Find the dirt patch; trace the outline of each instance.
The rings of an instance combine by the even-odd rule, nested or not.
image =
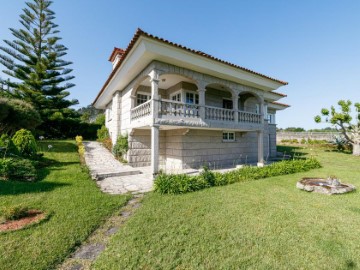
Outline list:
[[[27,215],[24,217],[20,219],[16,220],[10,220],[3,222],[5,223],[0,224],[0,232],[15,231],[26,227],[39,222],[47,217],[45,213],[42,211],[33,209],[27,211]]]

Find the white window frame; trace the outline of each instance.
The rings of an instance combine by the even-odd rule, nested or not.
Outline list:
[[[138,106],[150,100],[151,98],[151,94],[146,92],[142,92],[140,91],[136,93],[136,106]],[[139,104],[138,101],[138,95],[140,95],[147,96],[147,100],[144,102]]]
[[[235,142],[236,140],[235,132],[231,131],[223,131],[223,136],[222,141],[225,142]]]
[[[191,91],[184,91],[185,95],[184,93],[184,102],[187,104],[194,105],[198,105],[199,103],[199,94],[197,92]],[[192,94],[193,96],[194,103],[189,103],[187,102],[186,97],[187,94]],[[196,102],[197,99],[197,104]]]
[[[268,123],[271,124],[276,124],[276,120],[275,113],[268,113],[267,115],[268,119]]]
[[[170,96],[170,100],[178,102],[182,102],[182,99],[183,95],[181,90],[177,91],[171,94]],[[180,95],[180,100],[181,101],[177,100],[177,96]],[[172,99],[175,97],[176,97],[176,100]]]
[[[106,112],[107,123],[108,122],[112,120],[112,101],[107,107]]]

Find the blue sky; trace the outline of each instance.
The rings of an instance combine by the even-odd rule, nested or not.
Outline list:
[[[277,114],[278,127],[300,126],[306,128],[319,128],[323,126],[314,123],[313,118],[324,106],[328,107],[342,98],[360,102],[360,1],[314,0],[299,1],[293,0],[230,0],[216,1],[200,0],[164,1],[156,0],[148,1],[142,0],[134,1],[112,0],[99,1],[79,0],[55,0],[52,8],[56,13],[63,44],[69,48],[66,59],[74,62],[73,66],[76,86],[71,89],[71,97],[79,100],[81,107],[91,103],[105,81],[111,70],[111,65],[107,60],[114,46],[125,48],[138,27],[150,33],[256,71],[289,82],[288,86],[283,87],[277,90],[289,96],[279,101],[293,106]],[[0,22],[0,39],[12,39],[8,27],[16,28],[20,26],[18,20],[25,1],[15,0],[0,0],[1,11]]]

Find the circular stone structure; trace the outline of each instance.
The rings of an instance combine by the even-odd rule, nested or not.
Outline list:
[[[330,179],[318,178],[302,178],[301,180],[297,182],[296,187],[303,190],[310,192],[314,192],[326,194],[330,195],[335,194],[341,194],[349,192],[355,190],[355,186],[354,185],[341,183],[338,179],[334,179],[328,178]]]

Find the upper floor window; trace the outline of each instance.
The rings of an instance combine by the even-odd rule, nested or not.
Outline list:
[[[172,95],[171,96],[171,100],[179,102],[181,102],[181,92],[178,92]]]
[[[275,124],[275,114],[271,113],[268,113],[267,117],[268,115],[268,123],[271,124]]]
[[[185,99],[186,97],[185,102],[188,104],[199,104],[199,95],[193,92],[186,92]]]
[[[149,99],[150,101],[150,96],[151,98],[150,94],[140,93],[138,93],[137,96],[137,105],[140,105],[148,101]]]

